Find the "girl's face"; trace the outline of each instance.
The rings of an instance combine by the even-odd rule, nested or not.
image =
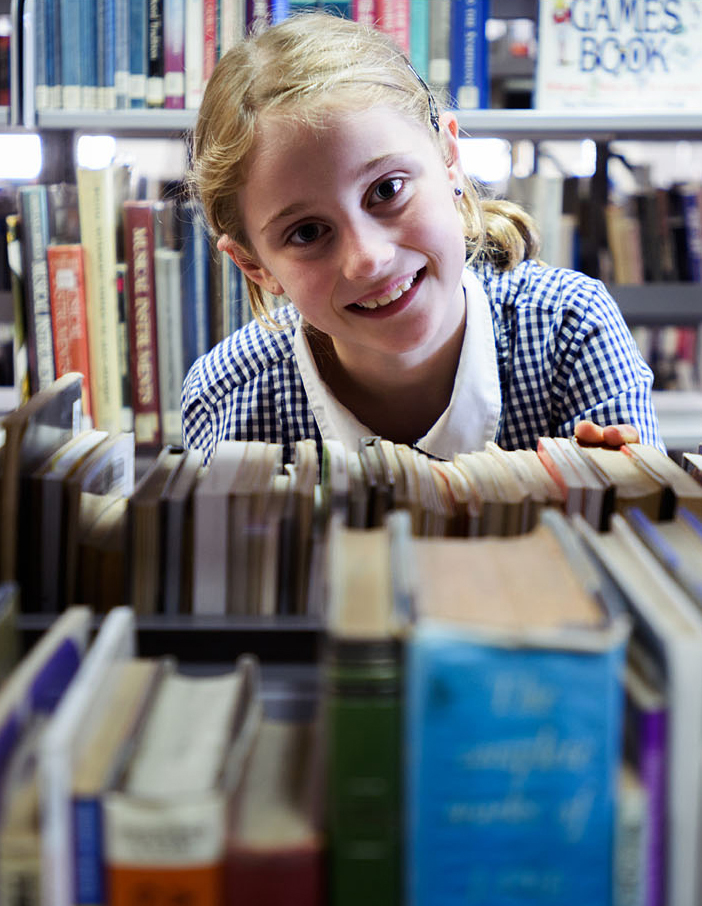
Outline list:
[[[248,178],[237,199],[252,252],[249,256],[232,243],[224,245],[250,277],[275,294],[285,293],[311,325],[331,337],[340,362],[355,369],[391,359],[409,365],[425,363],[462,329],[465,305],[460,280],[465,258],[465,246],[454,187],[462,185],[454,118],[446,115],[441,119],[452,159],[447,164],[434,138],[425,128],[391,108],[373,107],[360,112],[334,112],[322,130],[271,116],[262,118]]]

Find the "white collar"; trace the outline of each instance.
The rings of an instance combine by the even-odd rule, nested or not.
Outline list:
[[[475,274],[467,267],[463,271],[462,282],[466,303],[466,327],[452,395],[448,406],[428,432],[416,442],[415,447],[421,451],[446,460],[452,459],[455,453],[482,450],[486,442],[495,439],[501,411],[501,396],[493,325],[487,297]],[[373,433],[336,399],[320,376],[301,323],[294,335],[294,350],[304,387],[323,440],[333,439],[341,441],[347,449],[356,450],[360,439]]]

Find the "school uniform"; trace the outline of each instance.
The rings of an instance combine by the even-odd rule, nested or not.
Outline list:
[[[572,270],[546,267],[531,259],[506,272],[499,271],[485,259],[464,268],[463,280],[466,302],[466,328],[450,405],[423,438],[417,438],[414,447],[437,458],[451,459],[455,453],[482,449],[489,439],[506,449],[535,448],[540,435],[571,436],[578,421],[589,418],[601,425],[629,423],[638,429],[641,441],[663,447],[651,399],[652,372],[642,358],[614,300],[601,282]],[[283,444],[284,461],[293,461],[295,441],[314,437],[321,457],[323,439],[334,438],[355,450],[359,438],[373,433],[333,397],[317,370],[302,319],[292,305],[275,313],[283,329],[272,333],[253,321],[198,359],[189,370],[182,392],[183,444],[202,449],[207,463],[221,439],[263,440]]]

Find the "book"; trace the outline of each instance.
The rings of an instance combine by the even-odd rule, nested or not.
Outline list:
[[[628,620],[599,576],[566,519],[555,510],[543,510],[537,529],[516,538],[414,538],[409,546],[417,616],[406,641],[405,745],[407,846],[405,854],[405,885],[410,903],[526,901],[534,896],[611,903],[613,873],[614,795],[619,771],[623,708],[622,672],[628,633]]]
[[[77,590],[79,538],[81,532],[105,505],[115,497],[128,497],[133,493],[135,481],[135,450],[133,434],[119,433],[107,437],[95,446],[74,471],[67,475],[64,481],[63,520],[65,543],[65,555],[58,580],[60,600],[59,606],[73,601]]]
[[[698,755],[702,736],[702,709],[700,699],[702,676],[702,618],[699,609],[634,533],[621,515],[615,513],[612,517],[609,532],[596,533],[578,517],[573,517],[574,524],[622,596],[633,621],[632,638],[639,642],[666,681],[664,691],[668,707],[667,731],[665,848],[666,852],[666,901],[684,906],[698,902],[700,886],[698,858],[700,835],[700,787],[702,780]]]
[[[69,110],[78,110],[82,107],[81,88],[82,83],[81,54],[76,52],[76,40],[80,33],[80,0],[60,0],[61,80],[61,108]]]
[[[192,611],[193,565],[193,501],[196,485],[203,472],[203,451],[191,449],[184,451],[177,469],[171,473],[162,491],[164,553],[161,586],[162,593],[159,609],[168,614],[187,613]]]
[[[489,51],[485,28],[489,13],[489,0],[452,0],[451,9],[449,47],[450,74],[449,89],[449,98],[453,105],[460,109],[488,108],[490,104],[489,61]]]
[[[146,884],[154,895],[172,900],[184,898],[208,906],[222,903],[227,801],[236,785],[260,722],[261,709],[255,660],[244,656],[231,671],[211,676],[168,673],[162,680],[121,784],[104,796],[106,873],[108,902],[117,906],[132,904]]]
[[[439,109],[449,106],[449,86],[451,78],[450,44],[451,26],[451,0],[435,0],[429,5],[430,9],[429,26],[429,42],[428,83]]]
[[[48,200],[46,186],[42,184],[19,187],[18,198],[22,232],[21,246],[23,258],[24,294],[28,340],[30,391],[34,393],[49,386],[56,376],[55,369],[46,249],[49,242]]]
[[[111,110],[116,109],[117,103],[116,80],[116,0],[97,0],[96,7],[96,57],[97,79],[97,108],[101,110]]]
[[[614,885],[613,902],[621,906],[644,902],[645,895],[645,871],[647,823],[647,800],[646,791],[637,773],[628,763],[624,762],[621,768],[618,781],[614,841]]]
[[[665,901],[666,869],[666,791],[668,719],[668,708],[665,693],[665,681],[655,663],[646,657],[645,651],[632,640],[630,644],[625,676],[626,710],[624,745],[625,762],[633,768],[645,794],[645,824],[644,852],[638,867],[644,901],[652,906],[661,906]]]
[[[159,611],[165,552],[165,540],[162,535],[163,519],[161,496],[168,481],[179,467],[184,451],[180,448],[165,446],[147,468],[139,480],[127,503],[128,529],[128,601],[138,615],[151,615]]]
[[[229,491],[236,474],[244,459],[247,441],[220,441],[206,472],[195,488],[193,503],[193,590],[192,607],[193,613],[212,615],[223,615],[227,609],[228,586],[229,534]]]
[[[135,440],[137,446],[157,447],[161,446],[161,409],[159,375],[156,296],[156,285],[154,269],[155,233],[155,221],[157,209],[161,202],[128,200],[123,205],[126,260],[127,265],[129,312],[127,320],[129,332],[129,347]]]
[[[329,602],[326,621],[325,679],[322,717],[326,741],[328,878],[330,900],[341,906],[370,900],[394,905],[402,902],[401,863],[402,841],[402,776],[401,740],[402,698],[400,620],[396,613],[391,568],[391,535],[387,526],[365,529],[345,527],[336,522],[331,527],[329,557]]]
[[[225,903],[250,902],[262,906],[272,906],[284,902],[293,902],[298,906],[321,906],[324,902],[324,845],[321,828],[323,782],[320,767],[320,733],[315,722],[293,718],[283,719],[264,718],[233,799],[227,830],[225,862]]]
[[[5,231],[14,317],[13,346],[13,359],[14,381],[19,404],[28,401],[30,393],[29,359],[28,354],[28,338],[26,324],[26,310],[24,302],[24,276],[22,270],[21,237],[21,227],[19,214],[8,214],[5,218]]]
[[[162,677],[172,666],[168,659],[134,658],[120,660],[110,671],[105,686],[100,688],[100,711],[74,752],[71,794],[71,831],[69,841],[73,846],[71,862],[74,867],[73,898],[67,902],[85,905],[106,902],[103,855],[102,798],[106,790],[115,785],[136,741]]]
[[[97,28],[98,24],[97,9],[97,4],[81,2],[80,7],[79,38],[81,73],[80,93],[81,103],[81,108],[87,110],[98,110],[98,65]],[[71,51],[75,54],[75,48]]]
[[[163,108],[165,99],[164,80],[164,25],[163,21],[164,7],[164,0],[148,0],[147,11],[147,65],[146,98],[147,107],[154,108]]]
[[[115,681],[115,668],[122,661],[135,656],[136,629],[133,611],[125,607],[115,608],[104,620],[90,648],[83,659],[68,690],[62,698],[44,732],[39,745],[38,766],[41,785],[42,813],[41,853],[42,881],[51,892],[52,902],[69,906],[76,902],[74,889],[72,841],[73,837],[71,798],[71,777],[80,743],[92,721],[99,717],[100,709],[109,705]],[[123,717],[114,713],[111,718],[118,723]]]
[[[183,366],[186,373],[196,358],[203,354],[210,348],[209,297],[209,258],[211,253],[209,239],[204,221],[196,204],[189,201],[180,206],[179,211],[182,234],[182,285],[183,311],[182,315],[183,333]]]
[[[680,466],[670,457],[654,446],[636,443],[626,445],[621,449],[625,454],[631,456],[645,471],[652,472],[661,485],[669,487],[674,498],[674,506],[676,512],[681,508],[702,518],[702,486],[684,468]]]
[[[61,575],[61,565],[65,557],[65,529],[63,520],[64,500],[64,480],[79,467],[84,458],[107,436],[106,432],[87,430],[77,434],[61,446],[28,475],[28,488],[27,499],[32,515],[32,531],[29,542],[33,551],[32,566],[23,585],[23,606],[25,610],[57,614],[62,598],[57,577]]]
[[[163,13],[164,76],[164,107],[168,109],[183,109],[185,105],[185,0],[164,0]]]
[[[129,0],[129,107],[133,109],[140,109],[146,107],[148,69],[148,0]]]
[[[47,258],[53,344],[56,376],[59,377],[68,372],[80,372],[83,376],[83,414],[92,421],[90,386],[89,343],[88,338],[83,250],[80,244],[66,245],[48,245]]]
[[[180,396],[185,376],[183,360],[182,293],[181,275],[182,267],[182,252],[177,249],[162,247],[154,249],[154,261],[157,337],[157,352],[162,440],[163,444],[180,444],[182,440],[182,431],[180,405]]]
[[[667,9],[665,15],[645,16],[642,8],[621,9],[607,8],[602,12],[577,3],[556,3],[538,17],[538,48],[535,83],[534,106],[540,109],[591,108],[629,110],[645,107],[646,111],[699,110],[699,98],[696,90],[702,71],[698,50],[702,26],[693,3],[679,3]]]
[[[31,515],[23,504],[27,492],[26,477],[54,450],[79,431],[81,419],[81,375],[67,374],[57,380],[46,389],[35,394],[22,406],[5,416],[2,421],[5,434],[2,469],[0,476],[0,581],[11,581],[17,577],[26,575],[30,553],[22,543],[28,535],[28,523]]]
[[[185,71],[185,109],[198,109],[202,100],[204,89],[204,0],[185,0],[185,44],[184,49]]]
[[[95,427],[114,432],[120,431],[122,414],[121,379],[118,343],[118,307],[116,277],[116,189],[117,169],[110,166],[99,169],[77,168],[81,238],[84,252],[87,320],[90,361],[91,399]]]
[[[130,0],[115,0],[115,10],[114,14],[115,22],[114,47],[115,61],[115,109],[127,109],[129,104],[130,56]]]
[[[50,715],[70,684],[89,646],[91,634],[92,613],[89,607],[78,606],[69,608],[55,620],[21,659],[0,690],[0,801],[4,796],[4,778],[14,752],[30,723],[38,715]]]
[[[675,500],[667,482],[651,470],[641,466],[635,458],[627,455],[622,449],[580,445],[574,442],[574,449],[603,473],[607,482],[614,488],[614,510],[623,514],[630,506],[637,506],[656,520],[670,518],[674,510]]]
[[[609,477],[593,465],[593,461],[585,459],[577,442],[568,438],[550,437],[540,437],[537,444],[537,453],[549,473],[561,490],[564,496],[566,514],[582,513],[589,522],[598,529],[606,527],[608,519],[614,505],[615,489]]]
[[[96,613],[105,614],[128,601],[127,586],[128,535],[127,526],[127,498],[110,494],[98,495],[88,493],[82,496],[76,544],[76,579],[73,599],[77,602],[95,602]]]

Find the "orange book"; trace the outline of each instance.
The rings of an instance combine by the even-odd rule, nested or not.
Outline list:
[[[80,372],[84,377],[82,388],[84,414],[93,417],[90,395],[90,377],[83,248],[80,244],[48,245],[47,256],[56,377],[72,372]]]

